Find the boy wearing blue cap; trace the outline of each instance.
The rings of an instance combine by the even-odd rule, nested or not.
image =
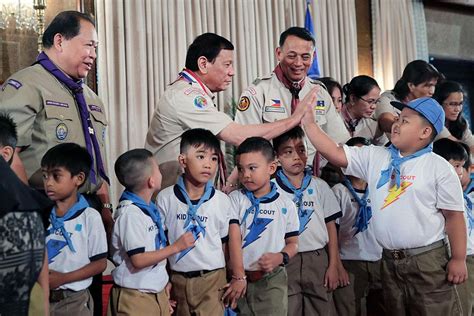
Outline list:
[[[467,277],[466,262],[466,234],[463,210],[463,197],[460,183],[453,167],[445,160],[432,152],[432,140],[442,130],[445,118],[443,108],[432,98],[419,98],[408,103],[392,102],[392,105],[402,110],[399,117],[392,127],[391,134],[392,145],[387,148],[373,146],[359,147],[338,146],[315,124],[311,112],[306,113],[303,122],[308,136],[315,146],[328,161],[337,166],[342,167],[345,174],[361,178],[367,182],[373,211],[372,223],[377,241],[383,247],[382,266],[382,278],[386,310],[389,315],[405,315],[406,313],[420,315],[456,315],[461,312],[455,286],[465,281]],[[445,233],[448,235],[451,248],[450,258],[444,241]]]

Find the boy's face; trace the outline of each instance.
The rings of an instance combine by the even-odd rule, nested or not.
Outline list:
[[[185,170],[185,174],[187,178],[202,184],[206,183],[214,177],[218,164],[218,154],[213,150],[205,147],[202,145],[198,147],[190,146],[186,152],[179,155],[179,161],[181,165]]]
[[[154,188],[155,192],[159,191],[161,187],[162,177],[162,176],[157,163],[155,159],[151,158],[150,158],[152,162],[152,173],[151,175],[153,190]]]
[[[237,156],[237,166],[240,183],[248,190],[254,193],[255,196],[259,197],[268,193],[270,185],[270,178],[276,169],[276,161],[270,161],[260,152],[251,152],[249,153],[245,153]]]
[[[72,176],[70,172],[63,167],[55,167],[51,168],[42,168],[43,180],[44,185],[44,189],[49,198],[54,201],[62,201],[76,194],[79,187],[84,183],[85,179],[85,174],[82,172],[76,175]]]
[[[416,151],[422,148],[415,148],[419,145],[418,141],[421,139],[426,139],[430,137],[432,129],[428,126],[422,117],[415,111],[405,107],[401,112],[397,120],[393,123],[391,131],[391,142],[401,151]]]
[[[461,181],[462,181],[464,169],[463,167],[465,162],[464,160],[458,160],[450,159],[448,162],[453,166],[460,180]]]
[[[308,158],[305,144],[303,139],[299,138],[295,139],[290,139],[280,145],[277,151],[277,157],[285,173],[292,175],[297,175],[304,172]]]

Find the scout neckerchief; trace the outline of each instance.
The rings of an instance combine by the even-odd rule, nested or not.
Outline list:
[[[213,192],[213,187],[211,181],[207,182],[205,188],[204,192],[197,204],[193,204],[186,190],[184,183],[183,176],[180,176],[177,183],[177,186],[181,192],[186,201],[188,208],[186,219],[183,229],[187,230],[192,221],[196,222],[204,233],[205,231],[205,226],[202,222],[197,213],[200,206],[205,202],[209,200]]]
[[[276,185],[272,182],[270,182],[271,189],[270,192],[263,196],[259,198],[256,198],[253,193],[253,192],[246,190],[248,189],[243,189],[243,192],[250,201],[251,202],[251,206],[250,207],[246,209],[245,213],[241,222],[241,224],[245,222],[248,216],[253,209],[254,211],[253,223],[257,223],[256,222],[260,208],[260,203],[265,202],[271,200],[278,194]]]
[[[212,93],[207,87],[194,72],[188,69],[183,69],[178,75],[178,80],[181,79],[189,83],[195,83],[199,84],[202,90],[212,99],[214,99],[214,95]],[[222,189],[225,185],[227,170],[226,165],[223,153],[221,151],[218,153],[219,159],[219,165],[218,172],[216,175],[216,180],[215,184],[218,189]]]
[[[359,120],[357,119],[353,119],[350,114],[347,108],[347,104],[344,104],[342,107],[341,112],[345,126],[350,133],[352,137],[353,136],[357,125],[358,125]]]
[[[368,204],[368,200],[369,190],[367,186],[364,194],[361,199],[356,192],[349,179],[346,176],[344,179],[344,183],[347,188],[350,192],[353,197],[356,201],[359,207],[359,210],[353,227],[357,229],[354,236],[358,233],[367,230],[369,221],[372,216],[372,212],[371,208]]]
[[[80,194],[78,194],[78,201],[61,217],[57,217],[57,210],[54,206],[50,215],[50,220],[52,228],[48,230],[49,235],[59,229],[64,237],[69,248],[72,252],[76,252],[69,234],[65,228],[64,223],[70,219],[75,217],[78,213],[82,212],[85,208],[89,207],[89,205],[85,198]]]
[[[474,218],[473,209],[473,204],[469,196],[465,193],[463,193],[464,198],[466,203],[467,209],[466,211],[468,219],[469,235],[470,236],[474,227]]]
[[[284,173],[283,170],[278,170],[276,175],[282,182],[287,188],[291,190],[294,196],[292,201],[297,205],[298,209],[298,213],[300,216],[303,211],[303,196],[304,192],[307,188],[311,181],[312,177],[312,171],[307,168],[304,172],[304,176],[301,183],[301,187],[298,189],[295,187]]]
[[[125,190],[120,197],[119,201],[128,200],[132,202],[136,206],[151,217],[152,221],[157,225],[158,231],[155,238],[155,246],[156,250],[163,248],[166,246],[167,239],[164,230],[162,223],[160,214],[158,209],[156,205],[152,201],[148,204],[140,197],[134,193],[127,190]]]
[[[381,176],[378,182],[376,187],[377,189],[381,187],[390,181],[390,178],[393,172],[395,179],[395,183],[397,188],[401,187],[400,186],[400,168],[401,164],[407,161],[421,156],[428,153],[432,152],[433,148],[432,147],[432,143],[426,147],[410,155],[404,157],[400,157],[400,151],[393,144],[388,147],[388,149],[391,155],[391,159],[389,167],[386,169],[381,171]]]
[[[299,102],[299,93],[304,85],[305,79],[305,78],[299,82],[293,82],[288,79],[284,74],[281,68],[280,64],[278,64],[274,70],[273,72],[274,72],[278,79],[290,92],[292,96],[291,105],[291,112],[292,114],[295,110]]]
[[[85,140],[87,150],[91,157],[96,159],[97,167],[93,164],[90,173],[90,179],[93,184],[97,183],[95,168],[98,168],[98,174],[108,183],[110,183],[105,171],[97,138],[90,117],[86,101],[83,94],[82,80],[75,80],[69,77],[60,70],[48,57],[43,51],[37,58],[37,63],[41,64],[44,68],[46,70],[52,74],[55,78],[68,87],[69,90],[73,93],[75,101],[76,101],[80,115],[82,128]]]

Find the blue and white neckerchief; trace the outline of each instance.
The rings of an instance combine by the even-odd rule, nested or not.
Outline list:
[[[400,157],[400,151],[393,144],[388,147],[388,149],[391,155],[391,159],[389,167],[381,172],[381,176],[378,182],[376,187],[377,189],[381,187],[390,181],[390,178],[393,172],[395,176],[395,183],[397,188],[401,187],[400,186],[400,168],[401,164],[405,162],[414,158],[419,157],[427,153],[432,152],[433,148],[431,143],[426,147],[412,154],[405,157]]]
[[[346,176],[344,179],[344,183],[347,188],[350,192],[353,197],[356,201],[359,207],[359,210],[355,221],[353,227],[357,229],[354,236],[358,233],[367,230],[369,222],[372,216],[372,212],[371,207],[368,203],[368,199],[369,191],[368,186],[366,189],[364,194],[361,199],[358,195],[349,179]]]
[[[287,188],[291,190],[294,196],[292,201],[297,205],[298,209],[298,215],[303,211],[303,196],[304,192],[310,184],[312,177],[312,170],[307,167],[304,171],[304,176],[301,183],[301,187],[298,189],[295,187],[284,173],[283,170],[278,170],[276,175],[282,182]]]
[[[210,180],[206,184],[204,192],[197,204],[194,205],[191,201],[185,187],[184,183],[183,176],[180,176],[178,180],[177,185],[182,194],[186,201],[188,208],[186,219],[184,225],[184,229],[187,230],[194,220],[205,233],[205,226],[199,217],[197,213],[200,206],[205,202],[210,199],[213,191],[213,186]]]
[[[136,206],[149,215],[154,223],[158,227],[158,232],[155,238],[155,246],[156,250],[166,247],[167,240],[162,223],[160,214],[158,209],[156,205],[151,201],[147,204],[143,199],[131,191],[125,190],[122,194],[119,200],[121,201],[126,200],[130,201]]]
[[[463,193],[464,199],[466,203],[467,209],[466,211],[468,219],[469,235],[470,236],[474,227],[474,219],[473,208],[473,204],[469,196],[465,193]]]
[[[241,224],[245,222],[248,216],[253,209],[254,211],[253,223],[256,223],[260,209],[260,203],[265,202],[271,200],[278,194],[276,185],[272,182],[270,182],[270,186],[271,188],[270,192],[263,196],[259,198],[256,198],[253,193],[253,192],[246,190],[248,189],[243,189],[242,191],[250,201],[252,205],[248,208],[247,208],[242,219]]]
[[[76,252],[69,234],[66,230],[64,224],[66,221],[76,216],[80,212],[86,208],[90,206],[89,205],[85,198],[80,194],[78,194],[77,202],[61,217],[56,216],[57,210],[54,206],[49,217],[52,227],[52,228],[48,230],[50,234],[59,229],[64,237],[69,248],[72,252]]]

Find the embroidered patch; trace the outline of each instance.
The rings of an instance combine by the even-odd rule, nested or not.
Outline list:
[[[69,105],[66,103],[50,100],[46,100],[46,105],[56,106],[65,108],[69,108]]]
[[[282,208],[282,213],[285,214],[287,213],[287,208]]]
[[[318,100],[314,108],[314,110],[318,111],[319,110],[323,110],[324,112],[325,108],[325,101],[323,100]]]
[[[202,95],[204,96],[205,94],[206,93],[199,88],[195,87],[191,87],[186,89],[185,88],[184,93],[185,95],[196,94]]]
[[[257,92],[256,91],[253,87],[248,87],[247,90],[252,95],[256,95]]]
[[[309,188],[308,190],[308,194],[311,195],[313,194],[313,189]]]
[[[102,132],[102,141],[105,142],[106,133],[106,129],[107,128],[103,127]]]
[[[194,104],[197,108],[202,109],[206,107],[207,105],[207,100],[202,96],[198,96],[194,98]]]
[[[284,113],[286,112],[285,108],[281,106],[281,101],[278,99],[271,99],[273,103],[269,106],[265,106],[264,108],[264,112],[271,112]]]
[[[82,224],[76,224],[75,229],[78,233],[79,232],[82,230]]]
[[[250,102],[250,101],[248,97],[245,96],[241,98],[237,106],[237,109],[240,111],[245,111],[249,108]]]
[[[10,85],[17,89],[18,90],[21,86],[22,88],[22,84],[18,81],[13,79],[9,79],[6,84]]]
[[[56,130],[56,135],[58,140],[65,140],[68,134],[68,129],[66,125],[67,124],[61,123],[57,125]]]
[[[102,113],[102,111],[101,107],[98,106],[93,104],[89,104],[89,109],[92,111],[98,112]]]

